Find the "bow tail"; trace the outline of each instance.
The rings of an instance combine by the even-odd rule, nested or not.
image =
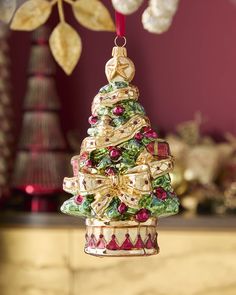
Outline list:
[[[126,206],[136,209],[139,209],[139,204],[138,206],[140,198],[136,195],[130,195],[124,192],[122,192],[118,197],[122,203],[123,202]]]
[[[92,209],[97,216],[101,216],[110,204],[113,198],[109,195],[109,189],[105,189],[105,190],[99,192],[95,194],[95,199],[91,205]]]

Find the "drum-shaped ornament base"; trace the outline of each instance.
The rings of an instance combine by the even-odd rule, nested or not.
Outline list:
[[[85,253],[96,256],[100,256],[102,257],[109,256],[119,257],[126,256],[145,256],[154,255],[159,253],[159,248],[157,242],[157,218],[150,218],[145,222],[140,223],[135,221],[103,221],[95,219],[86,219],[86,238]]]

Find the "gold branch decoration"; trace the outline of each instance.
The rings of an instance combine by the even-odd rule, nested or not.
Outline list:
[[[50,2],[43,0],[32,0],[25,2],[16,12],[12,21],[11,25],[11,29],[15,30],[19,30],[30,31],[36,29],[47,21],[50,15],[52,10],[52,6]]]
[[[63,4],[65,2],[71,6],[74,15],[77,21],[83,26],[91,30],[98,31],[108,31],[112,32],[115,31],[115,26],[108,10],[101,1],[97,0],[27,0],[16,10],[11,23],[11,29],[16,30],[31,31],[36,29],[42,25],[47,21],[51,14],[53,6],[57,5],[60,20],[58,25],[54,29],[49,40],[50,49],[56,61],[68,76],[72,73],[80,58],[82,50],[82,41],[77,31],[70,25],[66,22],[65,17]]]
[[[82,49],[82,42],[80,37],[77,33],[71,26],[64,22],[60,22],[53,31],[50,37],[49,42],[52,53],[55,59],[59,65],[63,68],[65,72],[69,75],[76,65],[80,57]]]
[[[95,31],[103,30],[114,31],[114,25],[109,13],[107,9],[104,9],[104,7],[102,3],[96,0],[89,0],[89,6],[88,4],[88,0],[79,0],[74,3],[73,8],[73,12],[78,22],[85,27],[91,30],[97,30]]]

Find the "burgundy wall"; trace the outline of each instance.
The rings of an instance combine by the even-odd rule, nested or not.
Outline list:
[[[136,64],[136,76],[134,82],[139,88],[141,93],[141,100],[154,126],[158,126],[166,131],[174,129],[177,123],[193,118],[195,112],[200,110],[207,119],[205,126],[205,131],[218,134],[230,131],[236,134],[236,121],[235,117],[236,107],[236,7],[226,0],[181,0],[179,9],[170,30],[161,36],[151,34],[143,30],[141,23],[141,13],[144,7],[137,13],[127,18],[128,54]],[[110,33],[98,33],[87,30],[78,25],[68,9],[70,23],[78,29],[83,41],[83,52],[79,64],[71,77],[66,77],[62,71],[58,68],[58,88],[63,106],[62,117],[62,124],[65,131],[77,129],[83,137],[88,126],[87,118],[90,114],[90,105],[94,96],[102,85],[106,84],[104,69],[105,62],[110,58],[114,35]],[[28,59],[29,43],[29,33],[17,33],[12,34],[11,42],[12,46],[13,66],[14,99],[15,103],[16,115],[19,121],[21,101],[24,95],[25,87],[26,64]],[[56,22],[57,16],[55,11],[52,24]],[[110,0],[105,0],[106,5],[111,7]]]

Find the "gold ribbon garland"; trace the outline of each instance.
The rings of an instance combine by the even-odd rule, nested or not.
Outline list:
[[[85,151],[92,151],[96,149],[104,148],[110,146],[115,146],[130,139],[134,137],[134,136],[142,127],[146,126],[150,126],[150,122],[148,118],[144,116],[138,115],[136,115],[131,118],[128,122],[121,126],[117,128],[112,128],[112,134],[111,134],[109,126],[108,125],[107,130],[108,132],[109,130],[109,135],[106,131],[106,127],[104,127],[104,130],[100,130],[99,134],[95,137],[88,137],[83,140],[81,147],[81,153]],[[107,133],[107,136],[105,136],[106,134]]]
[[[132,85],[129,86],[121,89],[117,89],[111,92],[107,93],[100,93],[95,96],[92,105],[92,109],[91,107],[92,114],[97,115],[97,110],[102,106],[112,107],[115,104],[124,100],[131,99],[137,101],[139,96],[139,91],[137,87]]]

